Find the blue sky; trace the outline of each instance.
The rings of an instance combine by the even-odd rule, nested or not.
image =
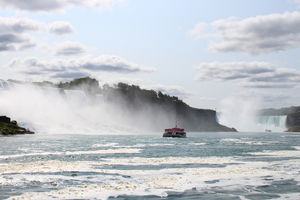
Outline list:
[[[233,97],[240,100],[259,102],[262,107],[274,107],[299,105],[300,59],[300,27],[300,1],[294,0],[191,0],[187,1],[179,0],[88,0],[84,1],[74,0],[33,0],[24,4],[22,0],[7,1],[0,0],[0,79],[15,79],[31,81],[49,80],[56,82],[84,76],[91,76],[100,80],[102,84],[108,83],[112,84],[121,81],[139,85],[143,88],[161,90],[172,95],[177,95],[192,106],[204,108],[219,108],[224,100]]]

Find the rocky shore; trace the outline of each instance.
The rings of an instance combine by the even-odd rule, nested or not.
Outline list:
[[[16,121],[10,119],[9,117],[5,116],[0,116],[0,135],[10,135],[27,134],[33,134],[35,133],[31,131],[22,127],[20,127]]]

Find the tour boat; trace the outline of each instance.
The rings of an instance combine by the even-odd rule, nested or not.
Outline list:
[[[163,135],[163,137],[172,137],[185,138],[186,136],[186,131],[185,133],[184,129],[178,128],[177,125],[177,123],[175,127],[176,128],[165,129],[165,131]]]

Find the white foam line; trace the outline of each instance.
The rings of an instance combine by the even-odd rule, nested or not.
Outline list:
[[[298,150],[283,150],[279,151],[269,151],[259,152],[249,153],[250,155],[263,156],[281,157],[292,157],[299,158],[300,156],[300,151]]]
[[[57,161],[53,160],[36,162],[22,163],[0,164],[0,174],[7,173],[45,172],[53,172],[79,170],[79,171],[83,170],[83,171],[87,170],[98,171],[89,166],[110,165],[125,165],[129,166],[148,165],[174,164],[219,164],[240,163],[232,158],[223,157],[218,157],[196,158],[190,157],[185,158],[175,157],[153,158],[132,157],[134,158],[106,159],[101,160],[103,161],[91,162],[86,161],[78,162],[69,162]],[[100,172],[106,172],[104,169]]]
[[[127,148],[135,148],[146,147],[150,147],[165,146],[174,146],[174,144],[167,144],[169,143],[165,144],[161,144],[157,143],[158,144],[138,144],[130,146],[129,145],[123,146],[119,145],[114,147]]]
[[[34,153],[22,154],[8,155],[4,155],[0,156],[0,159],[18,158],[21,157],[36,156],[54,155],[61,155],[64,153],[60,152],[42,152],[38,153]]]
[[[117,149],[110,149],[104,150],[88,151],[81,151],[69,152],[65,152],[65,155],[76,155],[93,154],[129,154],[140,153],[142,149],[135,149],[123,148],[119,148]]]
[[[118,143],[108,143],[104,144],[96,144],[92,145],[93,148],[104,147],[114,147],[118,145]]]
[[[264,142],[260,141],[251,141],[250,138],[243,138],[239,139],[235,138],[227,138],[219,140],[223,143],[226,142],[231,142],[237,144],[241,144],[256,145],[260,145],[275,144],[279,142],[276,141],[269,141],[265,142],[264,140]]]
[[[206,143],[189,143],[189,145],[202,146],[208,144]]]
[[[174,144],[168,144],[170,143],[162,144],[158,144],[160,143],[156,144],[148,144],[147,146],[155,147],[156,146],[174,146]]]
[[[153,190],[145,191],[143,188],[144,185],[136,184],[129,184],[120,181],[119,183],[110,185],[104,185],[100,186],[98,185],[81,185],[74,187],[68,187],[62,190],[56,190],[48,192],[34,193],[26,193],[22,195],[8,198],[11,200],[28,199],[32,200],[49,199],[49,196],[51,196],[51,199],[96,199],[107,200],[111,195],[115,197],[121,195],[135,195],[140,196],[145,195],[149,195],[149,194],[161,197],[167,197],[166,191],[157,189],[158,190]]]
[[[138,157],[135,157],[131,158],[119,158],[121,159],[113,158],[115,159],[104,158],[103,160],[107,162],[106,164],[121,165],[151,165],[172,164],[222,164],[239,163],[239,162],[232,158],[228,157],[172,157],[152,158]]]
[[[86,151],[77,151],[71,152],[73,151],[61,152],[48,152],[32,153],[24,154],[8,155],[4,155],[0,156],[0,159],[4,159],[15,158],[33,156],[38,156],[57,155],[79,155],[98,154],[129,154],[140,153],[142,149],[138,149],[134,148],[135,149],[123,148],[119,148],[117,149],[108,149],[104,150]]]
[[[294,149],[295,147],[295,149],[300,151],[300,146],[293,146]]]

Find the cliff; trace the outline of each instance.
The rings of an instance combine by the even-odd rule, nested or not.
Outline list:
[[[9,135],[26,134],[33,134],[35,133],[24,128],[19,126],[16,121],[11,121],[11,119],[9,117],[5,116],[0,116],[0,135]]]
[[[233,128],[229,128],[218,123],[216,119],[216,113],[214,110],[193,108],[188,105],[176,96],[172,96],[151,90],[142,89],[138,86],[134,85],[130,85],[123,83],[119,83],[112,87],[107,84],[100,88],[97,80],[87,77],[85,78],[76,79],[70,82],[63,83],[59,83],[58,87],[63,89],[78,88],[90,95],[101,94],[107,102],[114,104],[134,119],[135,119],[143,115],[150,119],[149,124],[142,122],[137,125],[141,128],[150,128],[153,130],[161,130],[175,125],[175,121],[178,121],[180,126],[184,128],[188,131],[237,131]],[[134,122],[135,126],[138,123]]]
[[[188,105],[176,96],[171,96],[158,91],[143,89],[136,85],[131,85],[123,83],[119,83],[112,86],[106,85],[100,86],[98,81],[89,77],[85,77],[66,82],[54,83],[46,81],[42,82],[36,82],[30,83],[13,80],[9,80],[10,83],[15,84],[33,84],[39,87],[47,88],[58,88],[59,94],[68,99],[66,90],[79,90],[84,92],[83,98],[87,97],[87,102],[93,105],[104,105],[109,115],[115,115],[115,122],[121,125],[127,126],[135,130],[156,131],[161,131],[167,128],[175,127],[176,120],[180,127],[184,128],[188,131],[236,131],[235,129],[224,126],[218,123],[216,118],[216,114],[215,110],[194,108]],[[84,116],[88,118],[90,116]]]
[[[181,123],[184,128],[185,126],[187,131],[196,131],[205,132],[203,131],[211,132],[213,131],[236,132],[237,130],[233,128],[229,128],[218,123],[216,119],[216,111],[212,110],[205,109],[201,109],[190,107],[189,106],[184,109],[182,109],[177,113],[178,119]]]
[[[287,115],[286,125],[288,129],[289,132],[300,132],[300,112],[294,112],[296,113],[291,113]]]

